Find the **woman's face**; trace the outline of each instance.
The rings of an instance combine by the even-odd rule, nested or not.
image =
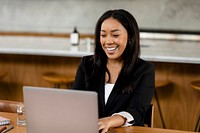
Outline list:
[[[103,22],[101,26],[100,37],[100,42],[102,47],[106,54],[108,58],[109,59],[120,60],[120,58],[122,55],[126,47],[127,43],[128,35],[127,31],[119,21],[113,18],[108,18]]]

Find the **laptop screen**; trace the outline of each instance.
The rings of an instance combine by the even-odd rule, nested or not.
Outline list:
[[[97,93],[95,92],[86,91],[68,90],[51,88],[39,87],[24,86],[23,88],[24,102],[25,106],[26,124],[27,132],[30,133],[82,133],[80,132],[87,133],[98,133],[98,112]]]

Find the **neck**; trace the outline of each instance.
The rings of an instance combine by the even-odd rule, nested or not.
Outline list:
[[[107,65],[115,67],[122,67],[123,63],[123,61],[121,60],[116,60],[108,59],[107,61]]]

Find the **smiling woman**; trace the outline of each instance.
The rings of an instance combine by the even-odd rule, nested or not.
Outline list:
[[[128,11],[121,9],[117,10],[110,10],[104,13],[98,20],[96,25],[95,36],[95,50],[94,55],[88,56],[83,57],[76,74],[74,86],[74,89],[83,90],[96,91],[99,95],[98,99],[99,103],[99,130],[103,133],[107,132],[109,128],[113,127],[126,126],[136,125],[140,126],[144,126],[144,119],[146,111],[150,105],[154,90],[154,66],[150,63],[139,58],[140,49],[139,40],[139,29],[137,23],[135,19]]]

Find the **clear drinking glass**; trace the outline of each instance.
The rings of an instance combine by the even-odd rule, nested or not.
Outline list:
[[[17,107],[17,124],[18,126],[22,126],[26,125],[25,112],[25,111],[24,107],[25,109],[24,104],[20,103],[22,104],[18,104]]]

